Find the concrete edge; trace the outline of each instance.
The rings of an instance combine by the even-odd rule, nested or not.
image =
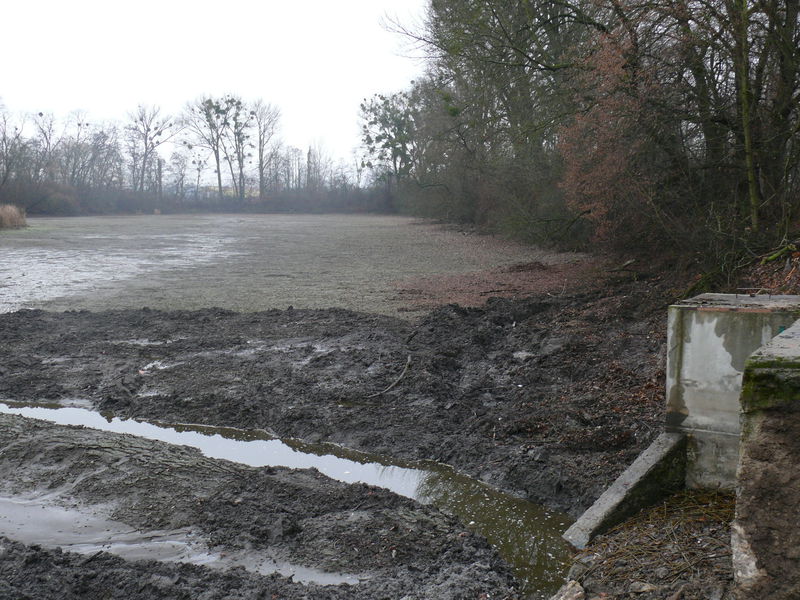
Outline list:
[[[800,398],[800,327],[799,320],[754,352],[746,362],[743,377],[740,399],[740,408],[743,416],[753,412],[779,408],[797,402]]]
[[[653,442],[616,480],[572,526],[563,534],[563,538],[579,550],[585,548],[594,537],[616,525],[640,510],[677,491],[684,488],[686,473],[686,457],[687,439],[683,433],[662,433]]]

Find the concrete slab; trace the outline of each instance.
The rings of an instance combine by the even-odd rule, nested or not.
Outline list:
[[[579,549],[585,548],[593,537],[607,530],[643,508],[678,490],[683,489],[685,478],[686,436],[679,433],[662,433],[634,462],[566,532],[563,537],[574,546]]]
[[[769,294],[763,295],[735,294],[705,293],[679,302],[672,306],[691,309],[723,312],[727,311],[748,312],[780,312],[793,311],[800,314],[800,296],[794,295],[773,295]]]

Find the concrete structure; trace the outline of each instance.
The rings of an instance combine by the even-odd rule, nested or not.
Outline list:
[[[736,596],[739,600],[783,599],[800,598],[800,322],[753,354],[746,364],[741,399],[742,429],[737,488],[736,516],[732,528],[732,546]]]
[[[668,343],[666,391],[667,401],[666,431],[686,434],[688,438],[686,484],[688,488],[718,488],[733,489],[736,482],[740,426],[739,419],[741,382],[746,360],[754,351],[791,326],[800,315],[800,296],[758,296],[718,294],[704,294],[670,307],[668,315]]]
[[[736,488],[739,457],[742,378],[748,356],[792,325],[800,316],[800,296],[760,296],[716,294],[704,294],[670,307],[668,315],[667,398],[666,430],[569,529],[563,536],[577,548],[584,548],[591,539],[638,510],[683,487],[691,488],[732,489]],[[800,366],[798,372],[798,402],[800,402]]]
[[[634,462],[562,536],[579,550],[585,548],[593,537],[609,529],[640,510],[644,506],[650,505],[683,488],[685,479],[686,436],[682,434],[662,433]]]

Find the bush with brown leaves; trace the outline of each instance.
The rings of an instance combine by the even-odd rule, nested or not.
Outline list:
[[[24,210],[14,205],[8,204],[2,204],[0,207],[0,229],[7,228],[18,228],[25,227],[27,224]]]

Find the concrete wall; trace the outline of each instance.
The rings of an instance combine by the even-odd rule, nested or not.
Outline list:
[[[739,447],[739,399],[745,362],[750,354],[793,324],[800,314],[800,296],[738,296],[723,294],[704,294],[668,308],[667,397],[666,430],[670,432],[686,434],[688,438],[686,484],[688,488],[715,488],[734,489]]]
[[[741,600],[784,600],[800,598],[800,323],[790,328],[759,350],[747,361],[741,397],[742,429],[737,491],[736,516],[733,524],[732,546],[737,598]]]
[[[737,490],[736,518],[732,526],[732,548],[737,600],[800,600],[800,320],[800,296],[757,297],[705,294],[669,308],[668,322],[667,401],[667,429],[565,534],[565,539],[582,549],[595,535],[627,515],[680,486],[681,479],[689,488],[724,488]]]

